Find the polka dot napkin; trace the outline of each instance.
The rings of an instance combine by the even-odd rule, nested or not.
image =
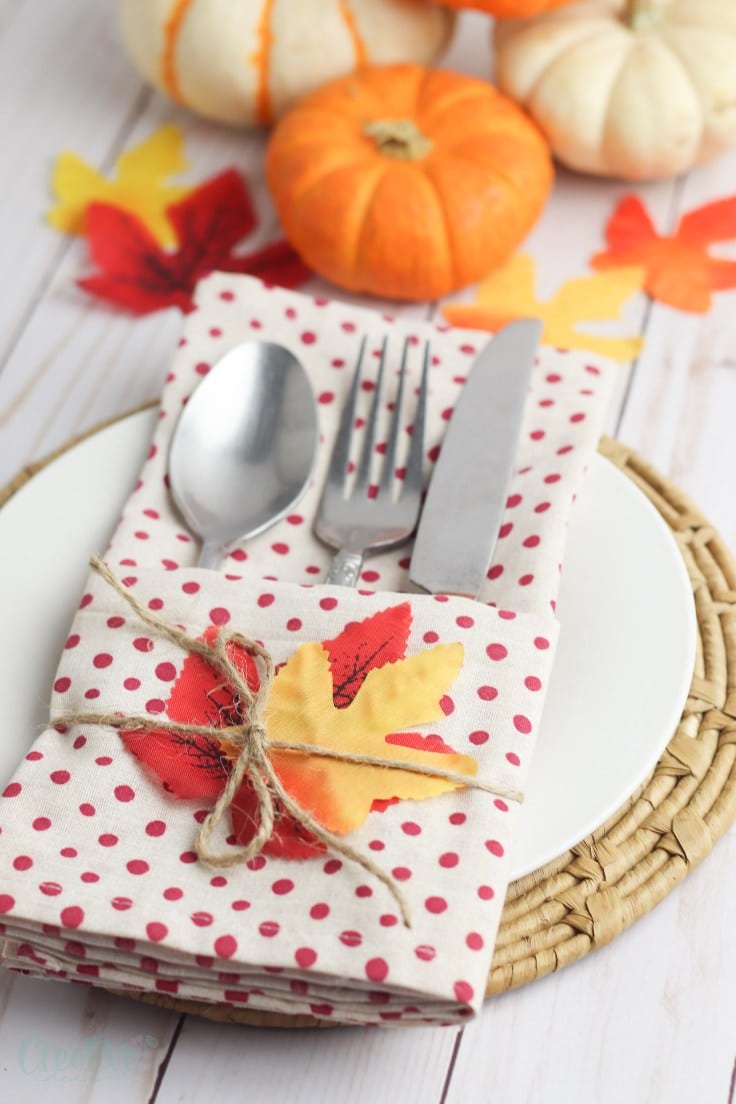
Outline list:
[[[148,734],[84,722],[49,729],[36,740],[0,800],[0,900],[3,964],[41,976],[358,1023],[458,1022],[481,1004],[508,878],[522,790],[542,718],[557,634],[554,610],[568,517],[600,430],[609,390],[611,367],[577,354],[543,349],[535,369],[514,479],[497,547],[481,601],[413,593],[408,580],[409,547],[368,559],[357,591],[322,585],[331,554],[315,540],[311,529],[336,427],[363,334],[373,355],[388,336],[389,366],[396,367],[405,335],[416,345],[415,379],[420,375],[422,342],[431,342],[432,364],[427,456],[428,472],[467,373],[489,336],[380,315],[366,309],[267,287],[247,277],[216,274],[202,283],[168,378],[151,451],[104,560],[141,606],[203,641],[229,629],[263,641],[278,669],[267,708],[268,728],[307,740],[307,728],[358,747],[376,729],[382,756],[436,762],[482,781],[487,790],[434,778],[432,794],[395,800],[395,792],[409,786],[406,772],[298,756],[295,787],[309,807],[352,827],[343,838],[385,876],[324,846],[281,810],[271,838],[251,860],[220,868],[198,859],[197,834],[232,770],[232,759],[209,739],[155,732],[162,721],[226,724],[234,701],[221,677],[135,613],[123,596],[93,572],[62,654],[53,693],[51,717],[90,712],[151,717]],[[314,481],[294,513],[257,538],[231,550],[218,572],[196,568],[197,545],[172,506],[164,479],[169,438],[182,404],[219,356],[244,339],[278,340],[304,361],[318,398],[322,442]],[[252,788],[245,787],[213,835],[222,853],[231,854],[251,835],[257,814]]]

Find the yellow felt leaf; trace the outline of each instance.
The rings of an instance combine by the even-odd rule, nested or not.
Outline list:
[[[643,287],[645,273],[642,268],[628,267],[567,280],[547,302],[539,300],[536,294],[536,277],[533,259],[526,255],[515,255],[506,265],[494,272],[478,285],[475,302],[448,305],[443,312],[451,325],[494,331],[513,319],[528,317],[541,318],[544,327],[542,340],[544,344],[564,349],[584,349],[621,361],[629,360],[639,353],[643,343],[641,338],[634,336],[622,338],[595,335],[579,331],[578,323],[618,319],[625,302]]]
[[[269,696],[265,718],[270,740],[306,743],[325,748],[387,760],[397,760],[431,766],[469,776],[476,774],[477,765],[474,758],[455,753],[440,753],[386,742],[385,737],[402,729],[431,722],[444,716],[439,702],[456,677],[464,660],[462,644],[439,645],[414,656],[370,670],[353,701],[342,709],[335,708],[329,656],[320,643],[308,643],[300,647],[279,672]],[[459,788],[462,784],[405,770],[366,764],[354,764],[299,752],[280,751],[274,747],[270,757],[282,783],[297,803],[331,831],[344,834],[363,824],[375,799],[406,798],[417,800]]]
[[[73,152],[59,154],[53,168],[52,189],[58,202],[46,215],[52,226],[67,233],[84,234],[86,211],[92,202],[103,202],[119,207],[139,217],[162,246],[175,245],[175,235],[166,215],[166,208],[181,199],[192,188],[167,184],[168,178],[184,171],[188,167],[184,155],[184,140],[181,131],[172,124],[161,128],[139,145],[125,152],[118,158],[112,178],[108,179]]]
[[[528,316],[543,317],[544,306],[535,295],[536,278],[534,262],[531,256],[517,253],[504,265],[493,272],[478,285],[476,307],[487,310],[505,319]],[[454,308],[448,307],[448,311]]]

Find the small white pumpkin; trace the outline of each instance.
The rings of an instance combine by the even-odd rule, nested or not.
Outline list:
[[[142,75],[169,97],[214,120],[236,125],[265,125],[282,114],[296,99],[329,79],[349,73],[362,64],[388,64],[407,61],[426,64],[432,61],[446,44],[453,28],[453,14],[429,0],[118,0],[123,42]]]
[[[576,170],[634,180],[671,177],[709,160],[736,143],[736,0],[585,0],[533,19],[500,24],[495,29],[496,75],[502,89],[529,111],[546,135],[558,160]]]

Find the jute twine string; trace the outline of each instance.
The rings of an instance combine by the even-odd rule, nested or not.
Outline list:
[[[200,827],[194,846],[199,859],[211,866],[228,867],[254,858],[273,835],[276,804],[284,808],[297,823],[331,850],[360,866],[385,885],[398,905],[405,927],[411,927],[410,908],[397,883],[378,864],[321,824],[289,795],[279,779],[269,756],[270,749],[327,758],[351,764],[406,771],[435,778],[517,802],[523,802],[522,792],[471,776],[405,760],[350,753],[305,742],[269,739],[263,711],[274,680],[274,662],[268,651],[255,640],[235,631],[220,631],[212,642],[198,639],[146,608],[101,560],[93,556],[89,565],[128,605],[138,618],[188,653],[200,656],[232,689],[239,724],[222,727],[174,722],[146,715],[81,712],[53,718],[52,725],[91,724],[128,730],[153,730],[203,737],[217,743],[225,737],[238,752],[223,790]],[[212,837],[246,777],[252,785],[258,806],[258,827],[252,839],[246,846],[220,851],[211,844]],[[254,692],[226,649],[233,644],[245,649],[256,661],[259,671],[259,688]]]

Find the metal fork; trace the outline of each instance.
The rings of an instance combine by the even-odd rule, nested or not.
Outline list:
[[[369,498],[370,478],[383,385],[387,343],[383,342],[374,393],[353,484],[350,488],[349,464],[366,344],[363,338],[348,398],[343,411],[315,524],[316,535],[329,546],[338,549],[326,578],[327,583],[353,587],[357,585],[365,554],[391,548],[408,540],[416,527],[421,509],[422,475],[428,383],[429,345],[425,344],[422,375],[405,473],[398,495],[394,495],[394,478],[401,428],[401,411],[406,377],[409,341],[404,342],[398,388],[388,440],[376,493]]]

